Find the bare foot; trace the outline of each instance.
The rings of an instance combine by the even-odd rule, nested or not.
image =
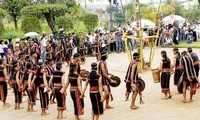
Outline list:
[[[24,109],[24,107],[19,107],[16,109]]]
[[[138,109],[140,107],[136,106],[131,106],[130,108],[134,110]]]
[[[184,98],[183,103],[187,103],[186,98],[185,100]]]
[[[31,112],[36,112],[38,111],[33,109],[31,110],[29,111]]]
[[[45,111],[44,115],[50,115],[50,113],[46,113]]]
[[[169,98],[166,97],[164,97],[160,99],[166,100]]]
[[[189,103],[190,102],[193,102],[195,100],[190,99]]]
[[[27,108],[27,112],[30,112],[30,108]]]
[[[106,106],[105,109],[112,109],[114,108],[110,106]]]
[[[170,95],[169,94],[168,99],[171,99],[172,97],[172,95]]]
[[[4,107],[9,107],[11,105],[9,103],[5,103],[3,106]]]

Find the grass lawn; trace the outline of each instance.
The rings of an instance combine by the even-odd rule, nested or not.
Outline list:
[[[200,48],[200,40],[196,41],[198,42],[194,42],[190,44],[189,44],[186,42],[181,43],[181,44],[177,45],[167,46],[170,47],[175,48],[173,47],[184,48],[190,47],[195,48]]]

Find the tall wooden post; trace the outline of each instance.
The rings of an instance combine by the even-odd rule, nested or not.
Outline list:
[[[110,30],[114,29],[113,28],[113,24],[112,17],[113,8],[112,3],[113,5],[113,0],[111,0],[110,5]]]
[[[140,69],[143,69],[144,65],[143,58],[143,51],[142,53],[143,45],[143,38],[142,31],[143,33],[141,26],[141,22],[140,9],[140,5],[139,0],[136,0],[135,7],[136,18],[137,26],[136,24],[137,34],[137,38],[142,38],[139,40],[140,42],[138,45],[138,52],[140,55],[140,61],[141,59],[140,65]]]

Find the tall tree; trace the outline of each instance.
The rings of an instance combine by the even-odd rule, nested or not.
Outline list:
[[[24,14],[42,15],[44,15],[45,18],[48,24],[52,31],[52,32],[56,32],[56,30],[53,20],[52,14],[55,12],[69,12],[68,7],[66,5],[56,4],[49,4],[46,3],[42,4],[36,4],[25,7],[21,10],[21,13]]]
[[[5,0],[2,5],[1,7],[7,10],[9,14],[12,18],[14,22],[15,28],[16,30],[18,26],[18,20],[19,20],[21,16],[20,11],[22,8],[28,4],[27,0]]]

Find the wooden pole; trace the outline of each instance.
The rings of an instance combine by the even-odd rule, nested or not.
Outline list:
[[[162,0],[160,0],[159,7],[158,8],[157,15],[158,15],[156,19],[158,20],[156,20],[158,25],[157,31],[157,35],[156,36],[160,35],[159,34],[160,24],[159,20],[160,18],[160,14],[159,16],[161,6]],[[152,67],[152,63],[154,58],[154,55],[156,47],[157,42],[159,38],[157,37],[155,40],[155,41],[152,53],[150,56],[150,63],[149,61],[150,67]]]

